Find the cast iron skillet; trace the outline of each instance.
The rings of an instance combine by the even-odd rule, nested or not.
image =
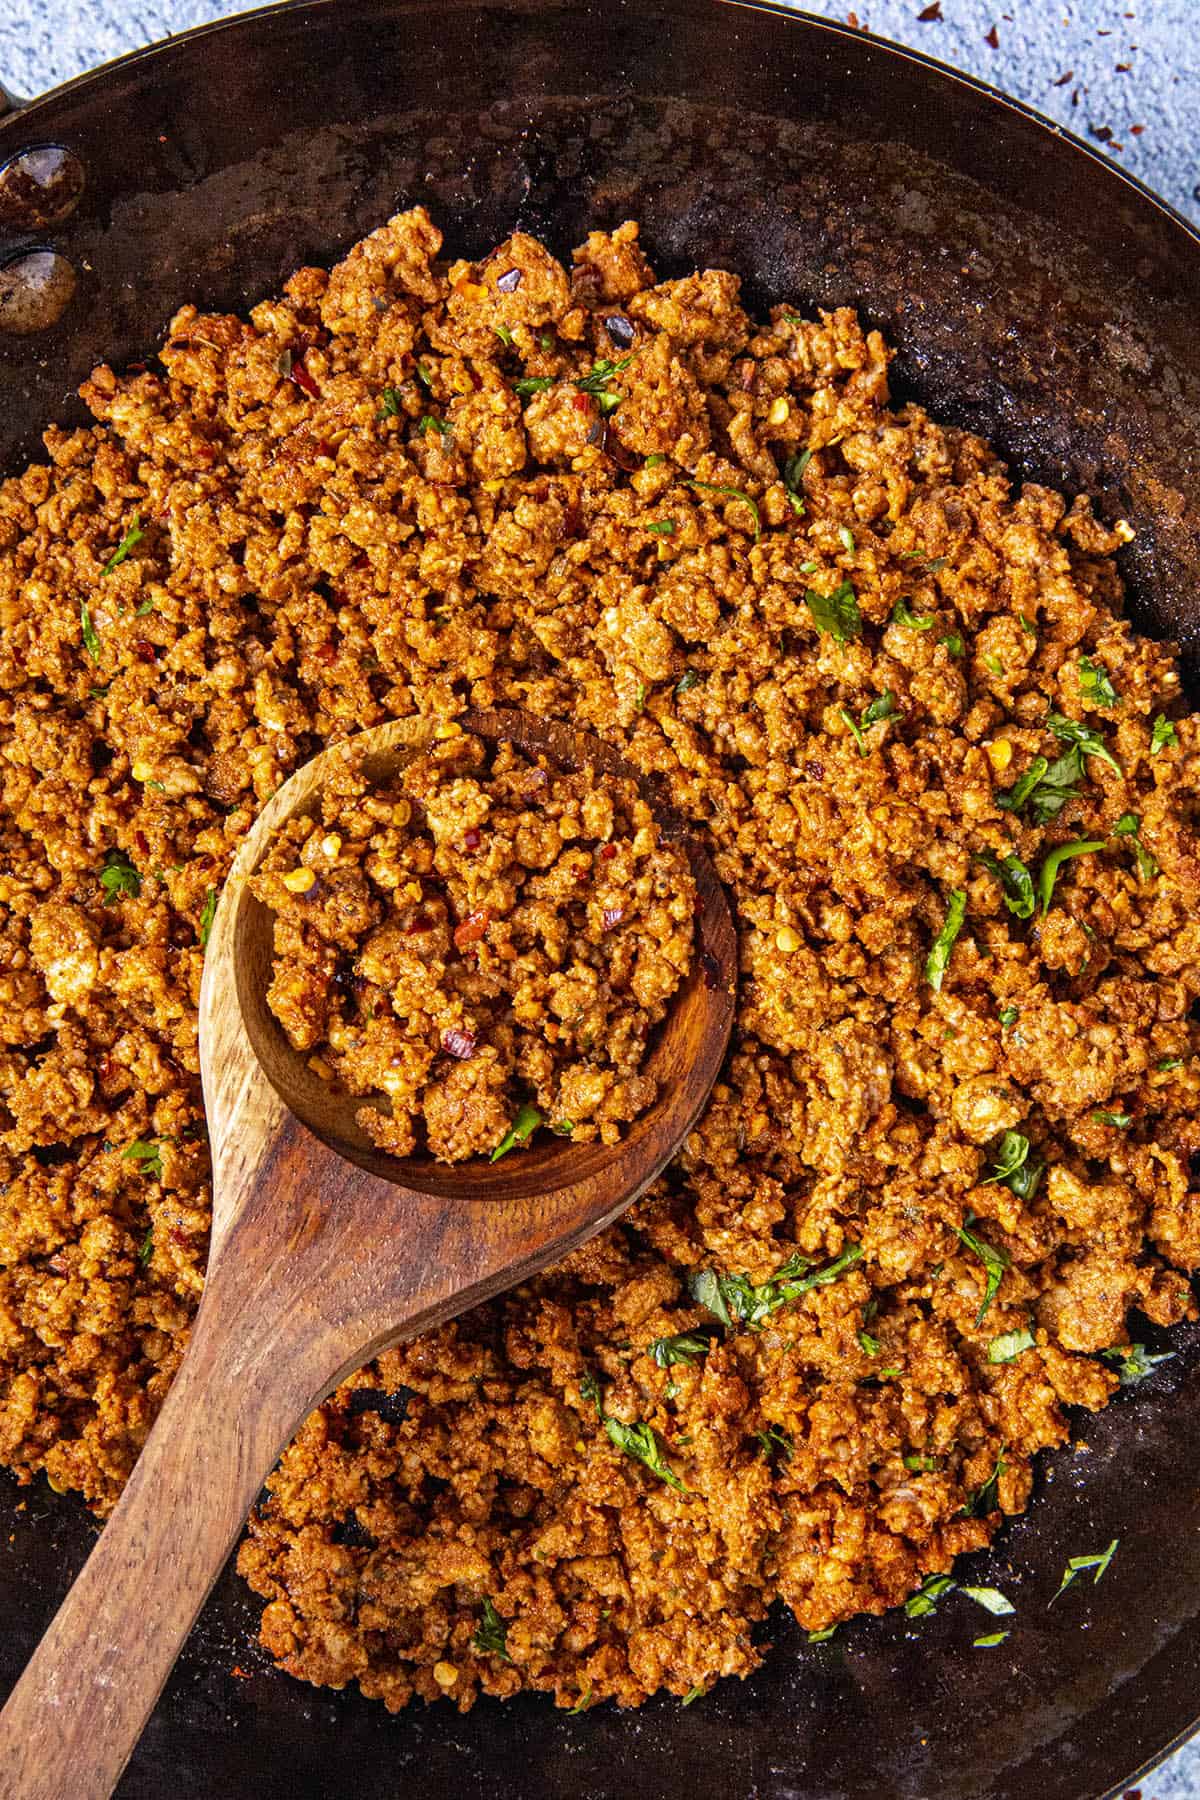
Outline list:
[[[712,263],[745,273],[750,303],[854,304],[897,345],[896,388],[996,442],[1024,477],[1096,495],[1106,516],[1128,516],[1139,535],[1122,559],[1141,625],[1200,649],[1200,384],[1192,371],[1200,304],[1200,245],[1182,221],[1085,147],[982,87],[857,33],[765,7],[626,0],[313,0],[194,32],[75,82],[0,123],[0,161],[31,144],[63,144],[79,154],[88,182],[77,211],[51,229],[13,214],[0,253],[54,245],[76,265],[78,293],[53,330],[0,341],[0,470],[20,467],[46,421],[82,417],[71,392],[95,361],[143,358],[181,301],[244,309],[305,261],[325,262],[399,206],[423,199],[446,230],[451,251],[479,254],[519,223],[564,252],[589,229],[636,216],[661,273]],[[969,1566],[975,1582],[1001,1584],[1019,1608],[1002,1648],[971,1648],[995,1623],[960,1597],[923,1622],[859,1620],[819,1648],[778,1616],[764,1670],[684,1710],[668,1698],[623,1717],[610,1707],[572,1719],[536,1697],[459,1716],[444,1705],[391,1718],[378,1705],[301,1686],[276,1673],[249,1644],[259,1603],[227,1572],[119,1790],[125,1799],[390,1800],[418,1784],[431,1800],[502,1794],[506,1800],[634,1800],[719,1792],[734,1799],[1078,1800],[1121,1788],[1194,1725],[1200,1663],[1200,1436],[1190,1424],[1199,1332],[1183,1330],[1173,1360],[1097,1418],[1078,1417],[1076,1444],[1044,1460],[1033,1509]],[[94,1530],[76,1499],[0,1485],[0,1677],[10,1685],[88,1550]],[[1047,1612],[1067,1556],[1101,1550],[1116,1536],[1121,1546],[1101,1587],[1079,1585]]]

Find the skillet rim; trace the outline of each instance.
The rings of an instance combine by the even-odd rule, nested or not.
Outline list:
[[[990,103],[989,110],[1014,117],[1038,136],[1044,134],[1086,160],[1087,175],[1126,193],[1143,220],[1159,224],[1195,262],[1200,285],[1200,226],[1142,179],[1067,126],[985,78],[957,68],[933,54],[872,31],[786,4],[786,0],[649,0],[653,8],[682,18],[707,12],[710,6],[740,13],[768,15],[800,25],[834,43],[839,40],[867,41],[872,49]],[[154,63],[177,48],[291,13],[324,14],[340,8],[343,0],[270,0],[200,24],[116,56],[30,97],[18,97],[0,83],[0,166],[24,144],[59,142],[59,137],[37,133],[40,113],[127,72],[152,83]],[[1193,1717],[1158,1750],[1096,1796],[1094,1800],[1122,1800],[1123,1795],[1194,1738],[1200,1753],[1200,1694]],[[480,0],[358,0],[359,5],[395,15],[472,10]],[[559,0],[491,0],[503,12],[553,15],[567,8]],[[632,10],[638,0],[614,0],[619,11]],[[18,233],[18,244],[30,234]]]

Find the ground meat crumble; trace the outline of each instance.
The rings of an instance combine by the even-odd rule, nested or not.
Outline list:
[[[891,1606],[1026,1505],[1032,1455],[1066,1436],[1068,1406],[1102,1407],[1118,1383],[1106,1351],[1193,1313],[1186,1273],[1200,1263],[1199,1147],[1200,725],[1183,707],[1175,652],[1130,631],[1113,554],[1128,533],[1042,487],[1017,487],[985,442],[889,401],[886,345],[849,312],[750,319],[727,270],[657,282],[631,225],[592,235],[567,266],[520,232],[478,264],[440,261],[441,233],[420,208],[389,221],[328,273],[306,268],[245,320],[184,309],[145,372],[96,371],[83,390],[96,425],[45,436],[49,457],[0,489],[0,1459],[110,1509],[177,1365],[202,1283],[209,1209],[195,1011],[207,921],[230,859],[263,802],[318,747],[390,718],[507,705],[588,728],[663,781],[712,854],[739,916],[739,1013],[723,1077],[678,1160],[624,1219],[551,1272],[366,1367],[307,1420],[283,1458],[240,1553],[270,1653],[294,1676],[404,1703],[543,1689],[564,1707],[690,1691],[757,1666],[768,1607],[781,1599],[810,1630]]]

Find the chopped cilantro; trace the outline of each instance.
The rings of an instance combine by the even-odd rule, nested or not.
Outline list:
[[[598,1416],[603,1417],[603,1407],[601,1389],[598,1379],[594,1373],[589,1371],[580,1379],[579,1388],[581,1398],[595,1406]]]
[[[1092,1121],[1120,1130],[1126,1130],[1132,1122],[1132,1115],[1120,1112],[1098,1110],[1091,1114]]]
[[[747,506],[753,516],[754,524],[754,541],[758,543],[761,533],[761,521],[758,505],[745,491],[736,487],[699,481],[691,478],[683,484],[698,491],[713,493],[735,499]]]
[[[866,757],[869,753],[863,732],[848,709],[844,707],[838,707],[839,715],[855,739],[860,755]]]
[[[904,1606],[905,1613],[910,1618],[917,1618],[925,1616],[935,1611],[938,1600],[955,1587],[952,1578],[946,1575],[929,1575],[925,1580],[917,1592],[909,1597]]]
[[[134,616],[138,618],[146,617],[155,611],[155,606],[153,600],[147,598],[136,610]]]
[[[402,410],[401,397],[397,389],[387,386],[382,392],[379,406],[376,417],[380,419],[400,416]]]
[[[492,329],[506,348],[511,348],[514,342],[514,337],[512,331],[506,326],[502,324],[500,325],[493,325]]]
[[[150,1261],[153,1251],[153,1227],[147,1233],[138,1251],[138,1262],[145,1267]]]
[[[449,434],[451,427],[449,423],[432,415],[426,414],[420,418],[418,425],[418,434],[424,436],[430,431],[435,431],[442,436]]]
[[[879,1356],[881,1348],[881,1341],[863,1329],[859,1329],[857,1333],[858,1342],[864,1353],[871,1357]]]
[[[1032,877],[1024,862],[1014,853],[999,857],[987,851],[978,853],[977,858],[1000,883],[1007,909],[1018,918],[1025,919],[1031,917],[1035,909],[1035,900]]]
[[[807,1638],[808,1644],[817,1644],[827,1642],[833,1638],[837,1629],[836,1624],[819,1631],[810,1631]]]
[[[153,1139],[145,1140],[137,1139],[122,1152],[122,1160],[128,1160],[136,1165],[140,1173],[161,1180],[163,1173],[161,1147],[158,1141]]]
[[[544,1117],[536,1107],[529,1103],[523,1103],[519,1109],[513,1124],[491,1154],[490,1161],[494,1162],[517,1146],[526,1144],[537,1127],[544,1122]]]
[[[680,695],[701,684],[704,678],[696,669],[688,668],[681,676],[675,687],[675,694]]]
[[[1010,1265],[1010,1259],[1006,1253],[989,1244],[969,1228],[975,1223],[973,1213],[968,1213],[963,1225],[957,1228],[957,1234],[961,1242],[978,1257],[984,1266],[986,1281],[983,1298],[976,1317],[976,1327],[980,1326],[1000,1287],[1003,1277]],[[996,1179],[1005,1180],[1004,1176],[997,1175]]]
[[[483,1603],[481,1620],[471,1640],[471,1646],[479,1655],[494,1654],[506,1663],[512,1663],[507,1650],[507,1622],[498,1612],[490,1598],[486,1598]]]
[[[1090,727],[1069,719],[1052,710],[1047,717],[1047,726],[1060,741],[1076,744],[1084,756],[1097,758],[1109,764],[1119,776],[1123,773],[1121,766],[1098,733]]]
[[[666,1463],[657,1437],[652,1427],[644,1422],[626,1425],[613,1418],[606,1418],[604,1422],[606,1432],[615,1447],[644,1464],[650,1471],[676,1490],[687,1493],[685,1485]]]
[[[1094,660],[1085,655],[1080,657],[1078,663],[1078,675],[1081,692],[1086,702],[1106,708],[1113,708],[1119,704],[1119,696],[1103,663]]]
[[[433,382],[430,374],[423,362],[417,361],[415,369],[417,379],[425,386],[427,390],[432,391]]]
[[[777,1424],[770,1424],[764,1429],[757,1430],[753,1434],[767,1460],[771,1460],[777,1455],[785,1462],[790,1461],[794,1453],[794,1441],[791,1434],[785,1429]]]
[[[901,599],[894,604],[891,616],[892,622],[916,631],[922,632],[930,630],[936,622],[934,614],[915,615],[909,608],[905,600]]]
[[[1049,1604],[1053,1604],[1067,1588],[1071,1586],[1080,1574],[1089,1571],[1093,1573],[1093,1584],[1098,1584],[1108,1568],[1119,1544],[1119,1539],[1114,1539],[1103,1553],[1074,1557],[1069,1559],[1058,1589]]]
[[[1169,746],[1177,746],[1179,741],[1175,724],[1162,714],[1158,714],[1153,722],[1150,753],[1153,757]]]
[[[988,1478],[970,1498],[963,1510],[969,1516],[984,1517],[998,1509],[998,1481],[1007,1468],[1004,1458],[1004,1450],[1006,1446],[1002,1445],[992,1472]]]
[[[988,1347],[988,1361],[992,1364],[1004,1364],[1011,1363],[1027,1350],[1035,1346],[1036,1341],[1032,1333],[1026,1329],[1001,1334],[992,1339]]]
[[[1155,1367],[1174,1358],[1174,1353],[1149,1354],[1141,1343],[1134,1343],[1124,1347],[1114,1347],[1101,1352],[1102,1357],[1116,1365],[1121,1385],[1126,1386],[1135,1385],[1149,1375]]]
[[[681,1706],[685,1707],[690,1705],[696,1700],[704,1695],[705,1691],[703,1684],[698,1683],[681,1699]]]
[[[956,632],[942,637],[937,641],[946,646],[951,657],[958,659],[964,657],[964,642],[962,636]]]
[[[1015,1613],[1015,1607],[1000,1591],[992,1587],[982,1586],[964,1586],[957,1590],[994,1615],[1003,1616]]]
[[[1041,866],[1038,883],[1038,892],[1043,916],[1049,910],[1059,870],[1064,862],[1085,854],[1089,854],[1101,850],[1105,847],[1103,840],[1094,839],[1072,840],[1057,847],[1048,853]]]
[[[675,519],[665,519],[649,523],[645,529],[651,534],[663,536],[671,536],[675,534],[677,527]]]
[[[808,1259],[797,1254],[791,1258],[766,1282],[756,1286],[745,1274],[724,1276],[711,1269],[694,1270],[688,1281],[689,1292],[699,1305],[704,1306],[727,1327],[731,1328],[735,1320],[753,1330],[778,1308],[818,1287],[830,1285],[862,1258],[862,1248],[852,1244],[833,1262],[813,1271]]]
[[[1184,1059],[1179,1056],[1165,1056],[1158,1059],[1155,1065],[1156,1070],[1163,1072],[1173,1070],[1182,1066]]]
[[[854,535],[848,527],[844,525],[838,528],[839,539],[844,549],[849,553],[854,553],[856,546]]]
[[[1009,1634],[1008,1630],[982,1635],[973,1640],[973,1647],[980,1648],[986,1648],[997,1647],[1005,1642]]]
[[[935,940],[925,964],[925,979],[936,991],[940,991],[949,965],[952,949],[964,923],[966,910],[966,896],[964,891],[955,889],[951,893],[944,923]]]
[[[1057,815],[1067,801],[1072,798],[1083,773],[1082,755],[1077,745],[1051,764],[1044,756],[1035,756],[1029,768],[1007,792],[995,795],[996,803],[1001,809],[1016,812],[1028,801],[1036,822],[1044,824]]]
[[[1033,1199],[1044,1168],[1042,1162],[1029,1162],[1030,1140],[1019,1132],[1009,1130],[1004,1133],[1000,1142],[995,1170],[981,1185],[1004,1184],[1021,1199]]]
[[[1008,1005],[999,1013],[999,1021],[1003,1029],[1007,1029],[1015,1024],[1020,1015],[1019,1007],[1013,1005]]]
[[[146,535],[141,526],[141,518],[139,512],[134,512],[131,527],[122,539],[117,548],[103,566],[101,573],[106,576],[127,559],[133,549]]]
[[[1112,830],[1113,836],[1128,836],[1133,846],[1137,863],[1139,880],[1145,882],[1154,879],[1160,872],[1157,860],[1145,847],[1140,838],[1140,816],[1131,812],[1126,812],[1117,820]]]
[[[805,591],[805,602],[819,632],[829,634],[837,643],[844,644],[859,637],[862,631],[862,619],[854,588],[849,581],[842,581],[830,594],[822,594],[811,588]]]
[[[217,891],[213,886],[207,889],[198,927],[198,937],[202,949],[207,947],[217,907]]]
[[[896,699],[892,690],[887,689],[865,708],[862,715],[862,724],[864,728],[894,715],[898,709]]]
[[[141,874],[122,850],[114,848],[106,852],[104,865],[100,874],[100,884],[106,905],[112,904],[125,895],[137,897],[141,890]]]
[[[933,1472],[936,1467],[936,1459],[929,1454],[911,1453],[903,1456],[903,1465],[906,1470],[915,1473],[924,1473]]]
[[[80,607],[80,621],[83,643],[94,661],[99,661],[100,655],[100,641],[92,622],[88,606],[85,601]]]
[[[998,678],[1003,677],[1005,672],[1004,667],[999,658],[994,655],[985,655],[982,659],[984,667],[993,675]]]
[[[656,1338],[647,1346],[647,1352],[659,1367],[668,1368],[676,1364],[692,1365],[709,1351],[711,1343],[708,1337],[697,1332],[690,1332]]]
[[[813,455],[811,448],[787,459],[782,472],[782,478],[791,507],[796,514],[804,513],[805,503],[801,485],[803,475]]]

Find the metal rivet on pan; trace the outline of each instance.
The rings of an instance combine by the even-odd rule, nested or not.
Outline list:
[[[73,151],[53,144],[31,147],[16,153],[0,167],[0,226],[13,230],[40,230],[62,222],[74,212],[83,194],[86,179],[82,161]]]
[[[54,325],[62,315],[75,292],[76,282],[75,270],[66,258],[52,249],[40,248],[21,253],[0,267],[0,332],[18,335],[37,333]]]

